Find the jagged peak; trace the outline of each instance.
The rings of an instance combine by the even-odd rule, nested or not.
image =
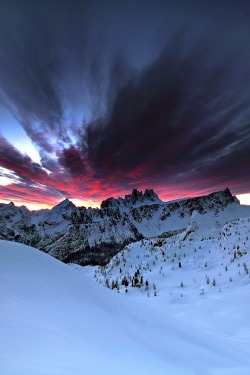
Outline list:
[[[220,191],[214,192],[208,195],[207,197],[220,199],[222,203],[227,203],[225,204],[232,203],[240,203],[236,196],[232,195],[232,194],[229,188],[228,187]]]
[[[10,202],[6,205],[9,207],[14,207],[12,208],[16,207],[14,203],[15,202],[10,201],[12,202]]]
[[[128,195],[130,196],[131,195],[135,197],[141,197],[143,195],[142,191],[137,190],[136,188],[133,188],[132,193]]]
[[[54,210],[69,208],[75,208],[76,206],[67,198],[66,198],[58,204],[51,209]]]
[[[157,194],[155,193],[153,189],[145,189],[144,193],[140,191],[135,188],[134,187],[131,193],[132,194],[128,194],[123,198],[120,197],[116,199],[116,198],[111,197],[105,200],[101,203],[101,208],[113,208],[118,207],[122,205],[129,207],[138,204],[142,204],[159,203],[163,203],[159,198]]]
[[[156,200],[155,199],[159,200],[159,198],[157,194],[155,193],[153,189],[146,189],[144,193],[144,197],[148,198],[152,200]]]
[[[125,195],[125,200],[135,199],[140,200],[146,199],[155,200],[159,200],[159,198],[157,194],[155,193],[153,189],[145,189],[144,193],[141,191],[139,191],[135,188],[134,187],[131,194]]]
[[[3,208],[8,211],[16,211],[18,208],[12,201],[7,204],[3,204]]]
[[[187,198],[175,201],[171,201],[166,203],[169,207],[174,208],[179,207],[188,207],[191,211],[196,210],[200,213],[204,213],[208,210],[219,211],[217,210],[223,209],[230,204],[240,204],[239,200],[234,196],[233,196],[228,188],[222,190],[210,193],[211,194]]]
[[[132,191],[132,193],[130,194],[125,195],[124,201],[128,203],[130,202],[134,202],[142,197],[142,191],[138,191],[135,187]]]
[[[232,196],[232,194],[229,188],[227,186],[226,188],[213,192],[207,195],[225,195]]]
[[[207,195],[198,196],[194,197],[179,199],[175,201],[165,202],[161,201],[158,196],[153,189],[145,189],[145,191],[140,190],[133,188],[131,193],[126,195],[123,199],[122,197],[116,198],[112,197],[108,198],[101,203],[101,208],[113,208],[124,207],[130,208],[134,205],[144,205],[157,203],[160,204],[164,203],[169,205],[176,204],[177,201],[180,206],[183,202],[195,200],[207,201],[215,199],[216,201],[220,200],[223,206],[224,206],[230,203],[236,203],[241,204],[237,197],[233,195],[228,187],[225,188],[214,192]],[[73,209],[77,207],[67,197],[65,199],[53,207],[52,210],[65,209]],[[17,207],[12,201],[7,204],[4,203],[0,204],[1,209],[10,209],[14,210],[18,208],[23,211],[25,210],[29,211],[26,206]],[[48,209],[42,209],[34,212],[47,211],[51,211]]]

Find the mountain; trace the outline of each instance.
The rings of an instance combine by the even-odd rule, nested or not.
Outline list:
[[[77,207],[67,199],[51,209],[31,212],[24,207],[16,207],[13,203],[0,205],[0,232],[3,239],[10,238],[12,242],[0,240],[0,327],[0,371],[2,375],[67,374],[134,374],[228,375],[249,374],[250,329],[249,324],[250,305],[249,301],[250,285],[250,207],[241,205],[228,189],[207,196],[185,199],[166,203],[161,201],[151,189],[143,193],[136,190],[123,198],[109,198],[103,202],[100,209],[89,209]],[[42,251],[14,241],[35,243]],[[90,267],[81,267],[71,261],[83,264],[97,264]],[[61,259],[68,264],[64,264],[54,257]]]
[[[186,231],[167,238],[161,237],[146,239],[128,245],[122,251],[112,258],[106,266],[92,268],[90,274],[101,284],[120,293],[147,295],[149,297],[163,295],[166,301],[171,302],[176,299],[185,303],[195,296],[205,294],[209,296],[248,285],[250,286],[250,216],[227,222],[217,233],[219,228],[212,227],[210,220],[194,212]]]
[[[33,246],[67,263],[71,262],[83,265],[92,264],[106,265],[112,257],[129,244],[156,237],[166,238],[181,234],[183,239],[187,240],[194,237],[198,227],[218,234],[226,222],[242,217],[250,216],[249,207],[240,205],[236,197],[232,196],[231,191],[227,189],[204,196],[163,203],[152,189],[146,189],[144,193],[135,189],[123,198],[109,198],[101,203],[100,209],[77,207],[67,199],[57,205],[50,210],[44,210],[32,212],[23,207],[16,207],[13,203],[0,205],[0,238],[19,242]]]
[[[211,292],[200,295],[195,290],[187,296],[177,297],[177,288],[169,286],[176,296],[160,293],[158,297],[140,299],[131,293],[121,294],[113,293],[86,275],[87,267],[80,267],[76,265],[67,265],[38,250],[22,244],[0,240],[0,325],[1,329],[0,342],[0,371],[2,375],[36,375],[43,374],[66,375],[72,374],[105,375],[127,374],[160,375],[170,374],[191,375],[199,374],[214,375],[249,375],[250,362],[249,317],[250,312],[249,295],[250,289],[249,284],[242,285],[235,290],[230,290],[219,293],[216,287],[210,286]],[[196,278],[196,271],[192,270],[192,276]]]
[[[118,209],[125,211],[132,208],[133,207],[139,207],[145,205],[159,204],[164,203],[164,202],[160,200],[158,196],[153,190],[154,189],[146,189],[144,193],[141,192],[143,191],[138,191],[137,189],[133,189],[131,194],[127,195],[126,194],[124,199],[120,197],[117,199],[113,198],[109,198],[101,203],[101,209],[107,208]]]

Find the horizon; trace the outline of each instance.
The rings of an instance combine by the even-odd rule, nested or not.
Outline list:
[[[28,210],[33,211],[37,211],[45,209],[49,209],[50,210],[64,201],[68,200],[72,203],[77,207],[94,208],[100,208],[101,204],[104,201],[98,202],[80,201],[77,199],[70,199],[69,197],[65,197],[52,206],[44,205],[39,206],[34,203],[29,203],[27,204],[18,202],[8,201],[3,201],[5,202],[0,201],[0,205],[3,204],[8,204],[13,203],[16,207],[20,207],[25,206]],[[240,195],[234,195],[229,187],[228,188],[233,196],[235,196],[239,200],[241,205],[250,205],[250,194]],[[185,196],[171,200],[166,200],[162,199],[160,195],[152,188],[152,189],[163,203],[169,203],[180,200],[184,200],[202,196],[204,195]],[[130,195],[134,189],[130,193],[128,192],[122,196],[118,195],[119,196],[107,196],[104,200],[111,198],[117,199],[120,198],[124,199],[126,195]],[[207,195],[225,190],[227,187],[216,191],[210,191]],[[141,191],[144,195],[146,189],[143,191],[142,189]],[[139,192],[141,190],[134,188]]]
[[[78,205],[97,206],[108,196],[125,196],[135,185],[140,191],[151,185],[163,201],[203,195],[229,187],[233,195],[250,205],[249,163],[250,159],[249,109],[250,93],[247,83],[250,79],[250,3],[240,0],[191,2],[179,0],[160,0],[156,2],[118,1],[99,2],[94,0],[62,1],[37,0],[35,3],[31,1],[3,0],[0,4],[0,77],[0,201],[10,201],[39,209],[54,206],[67,197]]]

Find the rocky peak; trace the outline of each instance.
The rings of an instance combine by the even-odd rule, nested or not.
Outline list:
[[[7,204],[4,204],[3,208],[7,211],[14,212],[17,208],[13,202],[11,202]]]
[[[12,216],[16,214],[18,211],[18,206],[17,208],[13,202],[11,202],[7,204],[3,204],[1,207],[1,211]]]
[[[143,197],[152,201],[157,201],[157,200],[159,201],[160,200],[158,196],[154,191],[153,189],[146,189],[143,196],[145,196]]]
[[[76,208],[76,206],[67,198],[65,199],[61,202],[55,206],[53,207],[51,211],[59,211],[68,210]]]
[[[231,193],[228,188],[221,191],[202,196],[169,202],[162,202],[153,189],[147,189],[143,192],[135,189],[123,198],[109,198],[102,202],[100,209],[88,209],[75,206],[69,199],[65,199],[51,210],[43,210],[39,212],[25,212],[22,207],[15,207],[13,203],[0,205],[0,238],[19,241],[36,247],[66,262],[76,262],[80,264],[104,264],[127,244],[144,237],[167,236],[177,233],[183,232],[183,239],[190,235],[194,235],[197,230],[206,230],[207,225],[214,225],[212,220],[216,220],[216,225],[220,225],[228,214],[234,214],[232,209],[225,213],[227,206],[239,204],[238,200]]]
[[[234,196],[232,194],[228,187],[226,189],[216,192],[209,194],[207,197],[208,200],[212,201],[217,204],[221,205],[222,207],[226,207],[228,204],[233,203],[240,203],[238,199]]]
[[[146,189],[144,193],[141,192],[143,191],[138,191],[137,189],[133,189],[132,193],[130,195],[126,195],[125,198],[125,202],[128,203],[136,204],[137,203],[149,204],[151,202],[155,203],[159,203],[161,202],[158,196],[154,191],[153,189]]]
[[[5,206],[12,208],[16,207],[14,203],[12,201]]]
[[[105,200],[101,203],[101,209],[108,208],[132,208],[132,206],[141,205],[146,205],[154,203],[163,203],[159,198],[157,194],[155,193],[153,189],[146,189],[144,193],[134,188],[130,194],[125,195],[124,199],[120,197],[116,199],[112,197],[109,198]]]
[[[110,208],[116,208],[118,207],[120,202],[120,198],[116,199],[112,197],[109,198],[103,201],[102,202],[100,206],[101,209]]]
[[[138,198],[142,197],[143,194],[142,191],[138,191],[135,187],[132,191],[133,192],[129,195],[136,198],[136,199],[140,199]]]
[[[134,188],[135,189],[133,189],[131,194],[125,195],[124,202],[125,200],[125,203],[129,204],[133,204],[137,201],[141,199],[142,195],[143,197],[142,191],[138,191],[138,190]]]

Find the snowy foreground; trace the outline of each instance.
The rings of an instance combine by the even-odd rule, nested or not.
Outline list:
[[[69,266],[33,248],[13,242],[0,241],[0,375],[93,375],[114,375],[118,374],[143,375],[250,375],[250,303],[249,299],[250,289],[249,279],[243,278],[221,292],[210,285],[210,291],[200,295],[195,288],[188,298],[178,296],[174,298],[163,292],[155,297],[149,297],[145,294],[125,292],[117,293],[94,281],[88,274],[88,269],[84,270],[77,266]]]

